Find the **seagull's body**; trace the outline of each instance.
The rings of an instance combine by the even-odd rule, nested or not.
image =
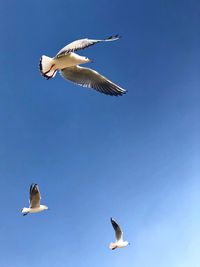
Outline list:
[[[27,215],[29,213],[37,213],[42,211],[48,209],[47,206],[43,205],[40,205],[40,207],[34,208],[29,208],[31,207],[27,208],[25,206],[22,210],[23,215]]]
[[[40,202],[41,198],[39,188],[37,184],[32,184],[30,187],[30,195],[29,204],[30,202],[29,208],[24,207],[21,211],[25,217],[28,213],[35,213],[43,211],[48,209],[48,207],[44,205],[40,205]]]
[[[40,59],[40,71],[43,76],[47,79],[53,78],[56,75],[57,71],[60,71],[61,76],[66,79],[71,81],[81,86],[86,87],[92,88],[102,93],[109,95],[113,95],[117,96],[126,93],[126,90],[125,90],[112,82],[92,69],[81,67],[78,65],[85,64],[92,61],[88,58],[74,53],[75,51],[80,50],[100,42],[119,40],[119,36],[111,36],[111,37],[101,40],[83,39],[75,41],[67,45],[59,51],[57,55],[53,58],[43,55]]]
[[[69,53],[60,57],[50,58],[46,56],[42,56],[41,61],[41,65],[43,61],[43,65],[41,71],[43,75],[46,79],[49,79],[55,76],[57,70],[63,70],[63,69],[75,66],[89,62],[91,61],[85,57],[84,57],[72,52]]]
[[[128,241],[124,241],[123,238],[123,233],[119,225],[115,220],[114,218],[111,218],[111,223],[115,231],[115,233],[116,241],[111,243],[110,242],[109,248],[113,250],[117,248],[121,248],[126,247],[129,243]]]

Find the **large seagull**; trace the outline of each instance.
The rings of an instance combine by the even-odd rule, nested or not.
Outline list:
[[[43,76],[47,79],[53,78],[56,75],[57,71],[60,71],[61,76],[66,79],[74,83],[84,87],[92,88],[102,93],[113,96],[117,96],[125,94],[126,90],[120,87],[105,77],[100,74],[96,71],[89,68],[82,67],[78,66],[92,61],[88,58],[74,53],[74,52],[88,47],[100,42],[114,41],[119,39],[118,35],[112,36],[105,39],[99,40],[88,39],[88,38],[77,40],[67,45],[58,52],[56,56],[52,58],[44,55],[40,59],[40,71]]]
[[[111,243],[110,242],[109,248],[113,250],[117,248],[121,248],[125,247],[130,244],[128,241],[124,241],[123,238],[123,233],[119,225],[114,218],[111,218],[111,223],[115,231],[115,233],[116,241]]]
[[[48,209],[48,207],[44,205],[40,205],[40,202],[41,198],[39,188],[37,184],[31,184],[30,189],[30,195],[29,204],[30,202],[29,208],[24,207],[21,211],[25,217],[28,213],[35,213],[43,211]]]

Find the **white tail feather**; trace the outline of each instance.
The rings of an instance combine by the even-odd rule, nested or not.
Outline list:
[[[114,243],[110,243],[109,248],[113,250],[117,248],[116,244]]]
[[[53,78],[56,74],[57,70],[56,72],[54,69],[51,69],[53,65],[52,62],[53,64],[53,59],[50,57],[43,55],[40,59],[40,71],[43,76],[48,79]]]

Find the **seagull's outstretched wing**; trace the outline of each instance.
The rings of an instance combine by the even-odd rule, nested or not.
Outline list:
[[[116,221],[115,222],[114,218],[111,218],[111,222],[113,227],[115,231],[116,242],[117,241],[124,239],[123,238],[123,233],[120,227]]]
[[[88,38],[77,40],[67,45],[59,51],[56,57],[60,57],[66,55],[68,53],[83,49],[100,42],[111,41],[118,40],[120,37],[117,35],[113,36],[111,36],[105,39],[99,40],[88,39]]]
[[[40,207],[40,200],[41,198],[39,188],[37,184],[32,184],[30,187],[30,208],[35,208]]]
[[[108,95],[115,96],[122,95],[126,93],[126,90],[120,87],[109,80],[95,71],[91,69],[78,66],[74,66],[76,67],[72,67],[66,68],[60,71],[62,77],[84,87],[92,88],[100,92]]]

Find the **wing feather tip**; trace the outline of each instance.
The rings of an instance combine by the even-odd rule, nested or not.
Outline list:
[[[120,39],[122,37],[118,34],[114,35],[112,35],[105,39],[103,40],[108,41],[112,41]]]

